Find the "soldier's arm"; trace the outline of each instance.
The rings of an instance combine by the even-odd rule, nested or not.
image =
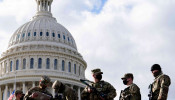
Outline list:
[[[32,95],[32,91],[30,90],[28,91],[27,92],[24,97],[24,100],[34,100],[34,99],[30,97]]]
[[[163,76],[160,80],[160,87],[161,85],[159,94],[158,99],[159,100],[166,100],[167,98],[167,96],[170,84],[171,84],[171,80],[170,80],[169,76],[165,76],[167,75]]]
[[[116,97],[117,93],[116,94],[116,90],[109,82],[108,87],[108,91],[109,91],[107,95],[107,99],[112,99]]]
[[[89,96],[88,87],[87,87],[82,91],[81,96],[81,100],[89,100],[87,99]]]

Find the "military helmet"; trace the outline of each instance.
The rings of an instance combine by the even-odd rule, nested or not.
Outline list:
[[[42,76],[40,81],[42,84],[47,85],[49,82],[50,84],[51,79],[47,76],[45,75],[43,76]]]
[[[54,89],[58,89],[62,86],[62,82],[61,82],[57,80],[53,83],[52,88]]]
[[[153,66],[152,64],[151,71],[157,70],[161,71],[161,68],[159,64],[154,64]]]
[[[102,74],[104,73],[100,71],[102,70],[98,68],[96,69],[91,70],[92,74],[99,75],[97,74]]]
[[[19,94],[23,94],[23,91],[21,90],[16,90],[15,92],[15,96],[17,96]]]
[[[127,73],[121,78],[122,80],[125,79],[130,78],[134,79],[133,74],[131,73]]]

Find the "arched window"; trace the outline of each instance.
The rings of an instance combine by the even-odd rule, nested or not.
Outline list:
[[[22,37],[24,38],[25,37],[25,33],[23,33]]]
[[[23,69],[26,69],[26,59],[23,59]]]
[[[74,64],[74,74],[76,74],[76,64]]]
[[[65,39],[65,35],[63,35],[64,41]]]
[[[29,31],[28,36],[30,36],[30,32]]]
[[[42,59],[40,57],[38,60],[38,68],[41,69],[42,67]]]
[[[58,38],[60,38],[60,34],[58,34]]]
[[[10,65],[10,71],[12,71],[13,62],[11,60]]]
[[[56,71],[58,63],[57,59],[56,58],[54,61],[54,68]]]
[[[46,60],[46,69],[50,69],[50,59],[48,57]]]
[[[52,33],[52,36],[55,37],[55,33]]]
[[[66,70],[65,69],[65,62],[66,61],[62,60],[62,71]]]
[[[40,32],[40,36],[42,36],[42,32]]]
[[[34,67],[34,58],[31,58],[30,61],[30,69],[33,69]]]
[[[46,32],[46,36],[49,36],[49,32]]]
[[[68,71],[71,72],[71,62],[69,62],[68,65]]]
[[[68,36],[68,40],[69,42],[69,38]]]
[[[36,36],[36,32],[35,31],[33,35]]]
[[[16,60],[16,70],[20,69],[19,68],[19,60]]]

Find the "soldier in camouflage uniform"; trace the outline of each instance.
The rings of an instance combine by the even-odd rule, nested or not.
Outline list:
[[[25,100],[40,100],[38,99],[34,99],[38,97],[39,96],[35,93],[40,92],[51,97],[51,99],[49,100],[52,100],[52,94],[46,90],[46,89],[50,82],[51,81],[49,77],[44,75],[44,77],[43,75],[39,83],[39,86],[34,87],[28,90],[24,97]]]
[[[134,85],[133,80],[134,78],[132,73],[128,73],[123,76],[125,77],[120,78],[123,80],[123,84],[128,86],[128,87],[121,91],[121,92],[119,100],[141,100],[140,88],[135,84]]]
[[[167,100],[168,93],[169,89],[169,87],[171,83],[170,77],[167,75],[163,74],[161,68],[159,64],[154,64],[151,68],[152,73],[155,78],[153,83],[152,84],[152,100]]]
[[[92,87],[97,88],[95,89],[99,92],[101,92],[107,95],[105,97],[101,97],[100,95],[96,93],[91,89],[88,87],[87,87],[82,91],[81,96],[81,100],[114,100],[114,99],[116,96],[116,91],[114,87],[109,83],[105,81],[100,80],[102,79],[102,77],[103,71],[102,73],[100,69],[94,69],[93,71],[92,69],[92,74],[94,79],[94,83],[92,83]]]
[[[53,89],[55,89],[56,95],[55,96],[55,100],[59,100],[58,92],[60,94],[61,92],[62,96],[62,99],[60,100],[78,100],[78,96],[75,90],[66,85],[61,82],[57,80],[57,81],[54,82],[52,86]]]

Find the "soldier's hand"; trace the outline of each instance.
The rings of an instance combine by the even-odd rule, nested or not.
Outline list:
[[[93,90],[89,88],[87,89],[89,93],[93,92]]]
[[[37,93],[33,93],[32,96],[32,98],[35,98],[39,95]]]

